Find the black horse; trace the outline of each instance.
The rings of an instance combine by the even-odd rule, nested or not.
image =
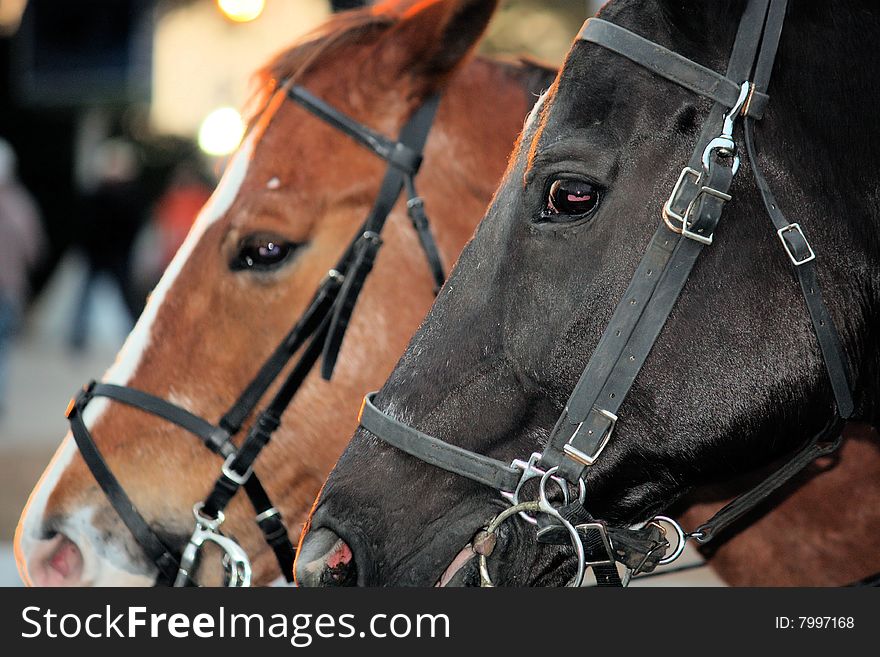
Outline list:
[[[507,462],[541,450],[660,221],[660,211],[707,120],[711,102],[598,45],[577,41],[535,120],[528,123],[495,201],[418,333],[375,401],[377,406],[405,423],[448,442]],[[834,398],[814,330],[790,264],[764,209],[743,147],[743,172],[736,176],[712,245],[705,248],[623,406],[611,440],[585,477],[587,510],[612,525],[626,526],[644,522],[696,488],[765,467],[793,451],[822,427],[833,410]],[[837,2],[792,2],[785,20],[764,118],[755,126],[758,161],[784,212],[801,225],[816,253],[820,287],[851,364],[856,417],[873,424],[877,411],[880,274],[880,128],[875,117],[880,95],[876,50],[880,19],[872,3],[844,0]],[[301,584],[356,582],[362,585],[433,585],[445,574],[456,583],[475,583],[476,565],[455,557],[505,504],[494,490],[412,458],[360,428],[327,482],[302,545],[297,574]],[[621,1],[608,3],[599,16],[716,70],[724,71],[745,2]],[[571,578],[575,562],[570,549],[539,545],[530,524],[508,521],[490,561],[494,581],[506,585],[559,585]]]

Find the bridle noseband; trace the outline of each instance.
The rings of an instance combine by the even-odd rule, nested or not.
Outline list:
[[[849,370],[837,330],[823,302],[815,271],[817,258],[800,225],[785,219],[758,165],[753,142],[753,121],[760,119],[768,102],[767,89],[785,17],[787,0],[750,0],[743,12],[725,75],[721,75],[614,24],[598,19],[588,19],[577,38],[610,50],[664,78],[715,102],[692,154],[661,211],[662,219],[631,281],[553,429],[543,452],[510,465],[450,444],[409,427],[374,406],[374,393],[365,398],[360,417],[361,426],[391,445],[423,461],[501,491],[514,505],[496,518],[485,531],[493,534],[500,522],[518,512],[539,516],[537,541],[574,544],[578,568],[569,585],[580,586],[586,567],[591,567],[599,586],[621,586],[634,575],[675,559],[689,539],[705,544],[817,458],[832,452],[840,445],[843,422],[854,413]],[[764,204],[801,287],[836,402],[834,416],[782,466],[754,488],[732,501],[706,522],[687,535],[672,519],[658,516],[640,528],[612,527],[592,517],[583,505],[584,476],[611,439],[622,404],[646,360],[703,249],[711,244],[739,164],[733,126],[740,118],[752,172]],[[545,488],[551,479],[582,492],[559,508],[549,503]],[[526,480],[541,477],[538,502],[519,502],[517,495]],[[671,553],[664,526],[672,526],[679,538]],[[486,554],[480,553],[482,584],[491,585],[486,566]],[[626,567],[627,576],[621,582],[616,565],[619,561]]]
[[[298,85],[287,82],[280,89],[296,103],[389,163],[373,208],[338,261],[322,281],[304,313],[216,425],[162,398],[125,386],[91,382],[71,402],[66,413],[79,451],[103,492],[150,561],[158,569],[157,584],[192,585],[201,547],[209,541],[221,548],[227,586],[250,586],[252,573],[249,558],[235,540],[220,533],[225,510],[235,494],[243,488],[255,512],[255,519],[287,582],[292,582],[295,551],[283,520],[253,470],[256,459],[279,426],[283,414],[318,359],[323,357],[322,376],[329,381],[356,303],[382,243],[381,232],[402,191],[406,194],[408,215],[416,231],[438,292],[445,278],[440,256],[414,182],[422,161],[422,152],[439,104],[439,95],[428,96],[404,125],[397,140],[391,140],[352,119]],[[103,457],[82,417],[89,402],[99,396],[148,412],[178,426],[200,439],[207,448],[225,460],[209,496],[194,506],[195,528],[181,556],[161,539],[133,503]],[[240,448],[233,443],[256,406],[298,351],[298,359],[268,405],[258,414]]]

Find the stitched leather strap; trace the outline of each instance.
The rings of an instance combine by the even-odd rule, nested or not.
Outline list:
[[[750,490],[734,499],[690,534],[704,545],[752,509],[818,458],[831,454],[838,449],[842,441],[842,429],[845,421],[835,416],[829,423],[771,475]]]

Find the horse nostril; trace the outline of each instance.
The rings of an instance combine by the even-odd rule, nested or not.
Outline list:
[[[65,535],[57,532],[50,532],[53,536],[48,540],[42,541],[35,546],[31,554],[27,556],[27,568],[30,581],[34,586],[45,587],[72,586],[80,585],[83,573],[83,558],[79,547]]]
[[[357,583],[357,566],[352,552],[348,544],[334,532],[326,528],[319,528],[311,531],[303,539],[297,559],[295,576],[298,585],[308,587],[353,586]]]

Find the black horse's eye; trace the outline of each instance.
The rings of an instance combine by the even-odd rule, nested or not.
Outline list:
[[[565,223],[586,216],[597,208],[599,200],[599,189],[593,184],[583,180],[561,178],[553,181],[549,189],[546,205],[542,213],[542,218],[547,221]]]
[[[234,271],[248,270],[263,271],[269,271],[277,268],[287,261],[296,250],[298,245],[275,236],[267,235],[254,235],[243,238],[240,243],[237,252],[229,266]]]

